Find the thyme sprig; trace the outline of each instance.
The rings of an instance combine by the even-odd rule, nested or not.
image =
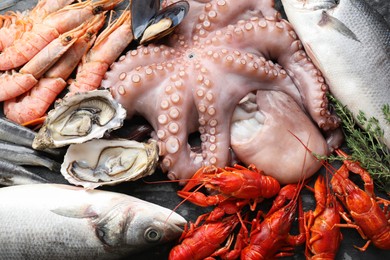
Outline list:
[[[380,128],[378,120],[375,118],[367,118],[364,112],[360,111],[355,120],[351,112],[336,99],[331,94],[328,97],[333,104],[336,112],[342,122],[342,127],[345,137],[346,144],[350,151],[351,159],[359,162],[372,176],[377,187],[388,193],[390,192],[390,152],[386,145],[381,140],[384,134],[382,129]],[[381,108],[387,123],[390,124],[390,108],[388,104]],[[331,161],[343,159],[332,154],[328,159]],[[360,128],[359,125],[363,125],[365,129]]]

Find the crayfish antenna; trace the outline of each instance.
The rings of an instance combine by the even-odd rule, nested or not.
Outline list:
[[[174,207],[174,209],[172,209],[172,211],[168,216],[164,223],[165,224],[167,223],[170,217],[173,213],[177,211],[177,209],[187,201],[188,201],[191,196],[191,195],[189,196],[188,197],[183,199],[179,204]],[[196,192],[202,188],[205,184],[202,184],[193,191]],[[166,224],[165,226],[167,226]]]
[[[314,158],[319,161],[322,165],[330,174],[334,174],[337,170],[334,166],[329,163],[328,163],[326,159],[322,159],[313,152],[298,136],[293,133],[294,132],[289,131],[304,147],[313,157]],[[338,154],[339,151],[343,152],[339,149],[336,149],[335,152],[340,156],[342,156],[342,154]],[[346,155],[344,152],[343,153]]]

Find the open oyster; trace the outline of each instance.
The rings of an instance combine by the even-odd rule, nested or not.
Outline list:
[[[112,140],[101,139],[79,144],[70,145],[64,158],[64,161],[61,166],[61,173],[70,183],[83,186],[85,188],[92,189],[102,185],[113,185],[122,182],[135,180],[153,173],[156,167],[158,159],[158,147],[155,140],[151,140],[147,143],[138,142],[133,140],[121,139]]]
[[[108,90],[96,90],[88,92],[78,93],[71,96],[65,97],[62,101],[55,104],[55,108],[49,112],[44,124],[34,139],[32,148],[41,150],[47,148],[60,147],[76,143],[82,143],[95,138],[101,138],[107,132],[121,127],[126,116],[126,111],[119,103],[115,101]]]

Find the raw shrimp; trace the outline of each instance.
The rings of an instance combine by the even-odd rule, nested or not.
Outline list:
[[[27,93],[21,97],[10,100],[4,102],[4,112],[7,118],[20,124],[22,124],[36,119],[44,115],[47,110],[54,101],[59,93],[66,87],[66,79],[68,78],[79,62],[81,58],[88,50],[94,42],[97,33],[104,24],[105,18],[104,14],[100,14],[94,18],[91,22],[86,25],[87,30],[84,30],[84,35],[77,39],[76,41],[58,61],[54,66],[50,68],[34,87]]]
[[[91,50],[83,57],[82,62],[79,66],[76,78],[68,88],[71,93],[93,90],[98,88],[105,74],[109,67],[120,55],[130,43],[133,39],[133,36],[131,28],[131,15],[129,10],[125,10],[117,20],[116,22],[109,26],[100,34]]]
[[[6,24],[0,30],[0,51],[12,45],[14,41],[18,39],[22,36],[24,32],[31,30],[33,24],[41,22],[48,15],[72,3],[75,0],[42,0],[30,11],[26,11],[22,13],[9,12],[6,16],[11,22]]]
[[[1,51],[12,44],[16,39],[20,38],[25,31],[31,30],[31,23],[27,22],[24,18],[24,14],[23,13],[15,12],[7,12],[5,15],[1,16],[0,37],[0,51]]]
[[[8,70],[19,67],[27,62],[52,41],[62,34],[78,26],[95,15],[114,8],[121,0],[102,0],[98,1],[88,0],[87,1],[69,5],[45,17],[41,23],[34,23],[32,29],[29,31],[24,33],[22,37],[14,42],[11,46],[5,49],[0,55],[0,70]]]
[[[35,56],[17,72],[13,71],[10,73],[5,73],[0,76],[0,101],[4,101],[19,96],[32,88],[38,81],[41,76],[64,54],[85,31],[83,24],[81,26],[62,35],[48,45]]]

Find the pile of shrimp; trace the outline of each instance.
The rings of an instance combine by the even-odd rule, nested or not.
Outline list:
[[[67,89],[69,94],[97,89],[109,67],[121,54],[133,39],[131,27],[131,15],[128,7],[122,11],[117,19],[112,19],[113,9],[124,0],[39,0],[36,6],[30,10],[22,13],[9,11],[0,16],[0,102],[3,102],[5,116],[14,122],[24,125],[34,124],[42,121],[46,112],[58,97],[60,93]],[[76,69],[75,78],[70,78]],[[105,23],[109,24],[103,29]]]

